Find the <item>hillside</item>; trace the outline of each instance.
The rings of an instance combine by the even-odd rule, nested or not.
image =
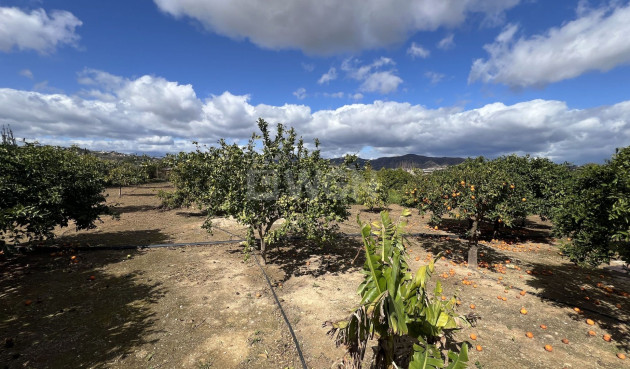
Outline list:
[[[419,168],[423,169],[441,166],[447,166],[459,164],[465,160],[464,158],[452,157],[433,157],[411,154],[407,154],[401,156],[385,157],[369,160],[374,170],[378,170],[382,168],[387,168],[391,169],[400,168]],[[335,164],[339,164],[343,163],[343,158],[335,158],[330,161]],[[363,167],[368,160],[366,159],[358,158],[359,167]]]

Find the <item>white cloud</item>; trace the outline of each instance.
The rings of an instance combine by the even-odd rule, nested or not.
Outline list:
[[[418,57],[421,58],[426,58],[430,55],[430,51],[417,44],[414,41],[409,48],[407,50],[407,54],[411,55],[414,58]]]
[[[426,72],[425,72],[424,76],[429,79],[432,84],[436,84],[440,82],[446,76],[443,74],[432,71],[428,71]]]
[[[397,72],[392,68],[396,64],[391,58],[381,57],[370,64],[364,65],[357,59],[348,58],[342,62],[341,69],[346,72],[349,77],[363,82],[359,88],[360,91],[367,92],[378,92],[382,94],[386,94],[396,91],[398,87],[403,81],[400,77],[395,74]],[[388,70],[380,70],[384,67],[392,67]]]
[[[331,81],[336,79],[337,77],[337,73],[336,68],[332,67],[326,73],[321,76],[317,82],[319,84],[327,84]]]
[[[295,95],[297,99],[301,100],[305,98],[306,98],[306,89],[302,87],[301,87],[294,91],[293,93],[294,97]]]
[[[247,39],[261,47],[271,49],[299,49],[309,54],[330,54],[379,48],[404,42],[410,35],[420,31],[432,31],[442,27],[453,28],[463,23],[473,12],[486,18],[497,19],[506,10],[518,4],[520,0],[400,0],[395,3],[379,0],[321,0],[317,1],[303,0],[288,1],[284,0],[268,0],[264,1],[250,0],[229,1],[219,0],[153,0],[160,10],[177,18],[188,17],[200,22],[207,30],[235,39]]]
[[[21,50],[34,50],[41,53],[49,53],[54,51],[60,46],[65,44],[75,46],[79,38],[74,29],[83,23],[71,13],[66,11],[53,11],[48,15],[44,9],[38,9],[27,12],[15,7],[0,7],[0,51],[9,52],[15,49]]]
[[[311,63],[304,63],[305,62],[301,63],[301,65],[304,70],[308,72],[312,72],[315,68],[315,65]]]
[[[20,75],[30,79],[34,79],[34,76],[32,72],[28,69],[24,69],[19,72]]]
[[[211,144],[221,137],[231,140],[246,140],[256,128],[256,118],[261,117],[272,123],[282,122],[294,127],[308,142],[318,136],[325,155],[334,156],[355,152],[369,146],[377,156],[410,153],[444,156],[494,156],[516,152],[549,157],[557,161],[569,160],[578,163],[603,160],[611,155],[616,147],[621,147],[630,143],[630,101],[588,109],[571,109],[563,101],[535,100],[508,105],[499,102],[468,110],[458,107],[431,109],[409,103],[389,101],[376,101],[366,104],[357,103],[314,112],[306,105],[288,104],[277,106],[263,104],[251,105],[249,95],[234,95],[227,92],[201,100],[190,85],[183,85],[154,76],[143,76],[136,79],[129,79],[87,69],[81,76],[93,89],[78,95],[47,93],[0,88],[0,125],[10,124],[16,136],[47,143],[66,145],[75,144],[92,149],[134,152],[174,152],[193,149],[192,140]],[[358,94],[351,98],[363,97]]]
[[[551,28],[543,34],[527,37],[516,38],[518,26],[510,25],[496,38],[495,42],[484,46],[490,56],[487,60],[479,59],[473,62],[469,77],[469,82],[480,81],[487,83],[501,83],[516,88],[532,86],[540,86],[579,76],[587,72],[596,70],[604,72],[621,65],[625,65],[630,63],[630,25],[630,4],[621,7],[590,10],[580,10],[580,17],[557,28]]]
[[[450,34],[442,39],[438,42],[437,47],[443,50],[447,50],[452,48],[455,46],[454,39],[454,34]]]
[[[395,75],[390,71],[384,71],[382,72],[376,72],[369,75],[364,81],[359,88],[362,92],[378,92],[382,94],[387,94],[396,91],[398,87],[403,81],[401,78]]]
[[[341,92],[329,93],[323,93],[324,98],[325,97],[336,98],[343,98],[345,95],[345,93],[340,91]]]
[[[363,99],[364,95],[360,93],[356,93],[352,95],[352,99],[357,100]]]

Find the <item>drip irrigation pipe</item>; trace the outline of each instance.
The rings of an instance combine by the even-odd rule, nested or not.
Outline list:
[[[256,263],[262,272],[271,291],[274,299],[287,326],[291,335],[299,357],[302,365],[303,369],[308,369],[302,352],[297,338],[291,324],[288,319],[277,296],[269,278],[265,270],[259,261],[257,253],[253,253],[254,259]]]

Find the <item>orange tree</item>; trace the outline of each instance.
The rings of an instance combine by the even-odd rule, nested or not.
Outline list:
[[[12,249],[12,245],[24,240],[40,240],[53,237],[53,229],[57,226],[66,227],[72,221],[78,230],[94,228],[99,215],[109,211],[104,204],[105,199],[102,193],[105,183],[102,174],[102,162],[92,155],[85,155],[75,148],[69,149],[28,143],[18,146],[11,140],[4,139],[0,146],[0,246],[4,251]]]
[[[319,142],[315,140],[315,150],[309,151],[293,129],[287,129],[281,124],[277,125],[275,137],[270,131],[267,122],[259,118],[258,125],[262,135],[253,135],[245,147],[235,144],[229,145],[223,140],[219,141],[219,145],[187,155],[180,155],[175,162],[175,168],[177,191],[183,192],[182,198],[197,204],[209,214],[203,228],[212,231],[212,217],[219,215],[231,216],[248,228],[248,244],[252,245],[257,235],[260,246],[261,254],[265,260],[267,247],[289,233],[324,242],[334,236],[338,227],[335,222],[347,219],[349,197],[345,191],[347,174],[343,168],[334,167],[319,155]]]
[[[468,221],[467,235],[469,242],[468,264],[472,267],[477,267],[477,245],[480,234],[482,222],[512,227],[516,220],[526,216],[528,212],[527,200],[531,197],[531,192],[526,183],[525,178],[509,170],[508,158],[500,158],[490,162],[481,157],[475,159],[468,159],[462,163],[444,170],[434,172],[426,177],[421,183],[420,188],[415,188],[413,194],[415,202],[422,213],[431,211],[431,223],[436,225],[442,222],[444,215]]]
[[[365,206],[371,211],[382,208],[386,205],[387,199],[387,192],[368,161],[363,170],[350,172],[349,181],[349,190],[351,190],[351,197],[355,203]]]
[[[550,218],[553,209],[557,207],[567,191],[567,181],[570,175],[570,167],[568,163],[560,164],[556,164],[545,158],[533,158],[528,155],[524,156],[511,155],[497,158],[493,162],[509,173],[510,178],[522,178],[522,182],[526,187],[529,194],[525,204],[527,215],[538,215],[544,220]]]
[[[596,265],[602,262],[608,262],[612,257],[619,255],[626,263],[630,263],[630,146],[617,151],[613,158],[604,165],[597,165],[593,164],[584,166],[574,172],[567,188],[567,194],[562,200],[554,212],[553,221],[556,234],[567,237],[562,249],[565,254],[576,263]]]
[[[122,197],[122,187],[124,187],[146,183],[148,179],[148,175],[146,171],[142,166],[134,164],[130,162],[110,162],[107,163],[107,169],[106,182],[108,186],[119,187],[119,197]]]

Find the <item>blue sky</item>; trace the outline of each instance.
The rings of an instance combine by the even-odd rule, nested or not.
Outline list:
[[[193,149],[192,141],[211,143],[222,137],[243,141],[253,133],[257,117],[294,126],[308,141],[318,136],[326,157],[359,152],[362,156],[373,157],[411,153],[445,156],[496,156],[513,153],[546,156],[556,161],[603,162],[616,148],[630,144],[630,26],[629,1],[423,0],[390,2],[374,0],[267,1],[173,0],[100,1],[0,1],[0,124],[10,124],[16,136],[61,145],[76,144],[93,149],[160,154]]]

